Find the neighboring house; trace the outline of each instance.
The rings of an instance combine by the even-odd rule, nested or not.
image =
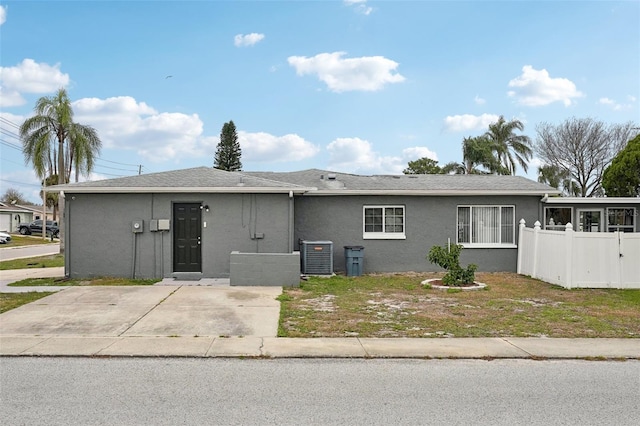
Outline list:
[[[18,232],[18,224],[26,222],[30,222],[34,220],[32,211],[24,206],[13,205],[9,203],[0,202],[0,231],[13,232]]]
[[[43,207],[40,205],[21,205],[17,206],[23,209],[27,210],[33,213],[33,220],[42,219],[43,213]],[[57,220],[53,218],[53,210],[49,207],[47,207],[45,212],[47,220]]]
[[[574,231],[585,232],[612,232],[616,231],[627,232],[640,232],[640,197],[613,197],[591,198],[567,197],[544,197],[542,203],[544,208],[542,217],[543,229],[558,230],[564,230],[567,223],[572,223]],[[533,223],[528,222],[529,226],[533,226]]]
[[[286,173],[264,172],[230,172],[204,167],[91,182],[53,186],[47,189],[61,191],[65,199],[66,274],[74,278],[104,275],[146,277],[229,277],[233,268],[232,252],[283,255],[299,251],[303,241],[331,241],[333,245],[333,271],[344,272],[345,266],[343,246],[364,246],[364,272],[436,271],[438,267],[426,261],[426,254],[433,245],[464,244],[462,263],[476,263],[481,271],[515,271],[517,260],[517,224],[521,218],[532,224],[542,216],[541,198],[560,193],[553,188],[518,176],[466,175],[431,175],[363,176],[316,170]],[[281,261],[275,256],[263,264]],[[257,264],[245,269],[257,268],[255,274],[261,274]]]

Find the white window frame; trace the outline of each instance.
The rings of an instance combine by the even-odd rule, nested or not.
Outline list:
[[[458,205],[456,209],[456,228],[458,231],[459,223],[459,218],[460,208],[469,208],[469,239],[471,240],[473,233],[473,208],[499,208],[499,223],[502,223],[503,208],[512,208],[512,231],[511,233],[513,238],[511,243],[484,243],[460,242],[459,239],[460,233],[456,231],[456,242],[466,248],[517,248],[515,241],[516,235],[515,210],[515,205]],[[502,240],[502,229],[500,225],[499,230],[499,239]]]
[[[362,212],[362,223],[363,239],[385,239],[402,240],[406,239],[406,210],[404,205],[364,205]],[[383,209],[383,232],[367,232],[365,225],[367,209]],[[402,209],[402,217],[403,221],[402,226],[402,232],[388,231],[390,232],[384,231],[385,223],[385,215],[386,209],[398,209]]]
[[[608,207],[606,210],[606,217],[603,221],[606,227],[606,232],[620,231],[623,229],[628,229],[631,231],[622,231],[625,232],[635,232],[638,213],[635,207]],[[613,210],[620,210],[624,211],[628,210],[632,210],[632,225],[618,225],[609,223],[609,219],[611,215],[616,214],[611,212]]]
[[[602,232],[604,229],[603,225],[606,220],[604,209],[598,208],[576,208],[576,220],[577,224],[574,224],[574,230],[578,232]],[[596,226],[592,225],[591,229],[585,229],[585,223],[583,222],[584,216],[581,216],[581,213],[600,213],[600,221]]]

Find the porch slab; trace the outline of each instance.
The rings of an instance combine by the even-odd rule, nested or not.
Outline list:
[[[122,336],[169,336],[192,337],[261,336],[276,336],[280,307],[255,307],[212,305],[161,304],[142,318],[123,333]]]
[[[48,336],[71,335],[111,337],[119,336],[154,307],[147,305],[141,306],[131,305],[80,303],[60,304],[62,303],[50,304],[47,299],[53,295],[42,299],[43,303],[34,302],[4,313],[0,317],[0,329],[3,335],[44,335]],[[62,293],[72,293],[71,289]]]
[[[276,307],[280,304],[276,299],[282,292],[282,287],[216,287],[214,292],[211,287],[201,286],[183,286],[176,290],[168,299],[162,303],[166,306],[212,306],[221,305],[226,306],[253,307]]]

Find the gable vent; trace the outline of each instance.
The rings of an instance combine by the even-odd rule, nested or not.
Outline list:
[[[331,275],[333,272],[333,243],[330,241],[301,241],[302,274],[311,275]]]

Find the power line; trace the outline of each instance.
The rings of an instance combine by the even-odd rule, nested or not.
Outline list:
[[[28,186],[41,187],[41,185],[28,183],[16,181],[9,180],[0,178],[0,181],[5,182],[11,183]]]
[[[0,117],[0,122],[2,122],[17,129],[21,128],[16,124],[9,120],[3,117]]]
[[[101,161],[122,166],[135,167],[137,168],[137,170],[125,169],[112,167],[103,165],[99,165],[99,167],[115,170],[130,172],[138,172],[138,174],[141,174],[143,169],[143,165],[139,164],[135,164],[125,163],[109,160],[101,158],[95,158],[96,162]],[[0,133],[18,140],[21,141],[21,137],[16,133],[12,131],[4,129],[0,127]],[[22,151],[22,147],[6,140],[0,139],[1,144],[14,149]],[[0,117],[0,123],[8,125],[17,129],[21,128],[15,123],[3,117]],[[123,175],[111,175],[120,177]],[[106,173],[102,173],[106,175],[110,175],[110,174]]]
[[[17,150],[22,151],[22,148],[14,144],[3,139],[0,139],[0,144]]]
[[[115,164],[128,166],[137,167],[140,165],[134,164],[130,164],[118,162],[101,158],[98,158],[98,160],[99,160]]]

